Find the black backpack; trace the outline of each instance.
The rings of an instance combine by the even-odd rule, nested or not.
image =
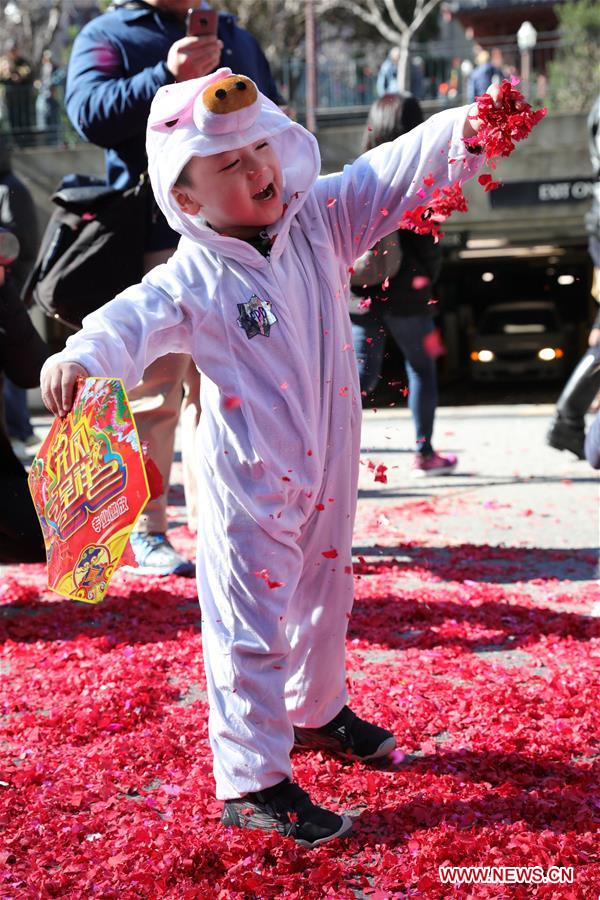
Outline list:
[[[135,186],[123,191],[109,187],[99,179],[87,176],[66,176],[52,200],[57,206],[46,228],[35,265],[23,289],[22,298],[28,306],[34,301],[50,316],[77,330],[85,316],[108,302],[123,289],[140,281],[143,275],[143,260],[146,232],[150,222],[152,196],[147,175],[142,176]]]

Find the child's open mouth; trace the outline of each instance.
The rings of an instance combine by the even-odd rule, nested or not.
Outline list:
[[[254,195],[252,199],[257,200],[268,200],[272,198],[275,194],[275,189],[273,183],[269,183],[264,189],[258,192]]]

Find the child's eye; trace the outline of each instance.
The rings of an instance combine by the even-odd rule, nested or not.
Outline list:
[[[258,145],[256,149],[259,150],[269,146],[268,142],[265,141]]]
[[[239,159],[237,159],[233,161],[233,162],[226,166],[221,170],[219,171],[226,171],[231,169],[235,167],[239,161]]]

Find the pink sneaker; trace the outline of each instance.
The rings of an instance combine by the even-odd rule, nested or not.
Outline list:
[[[415,455],[412,466],[412,477],[433,477],[451,474],[454,470],[458,462],[457,456],[453,454],[441,454],[435,452],[426,456],[419,454]]]

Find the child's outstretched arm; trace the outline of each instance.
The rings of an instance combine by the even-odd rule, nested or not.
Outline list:
[[[134,386],[141,378],[145,368],[157,358],[171,352],[191,352],[192,319],[182,294],[187,292],[179,279],[175,278],[170,265],[162,265],[151,272],[141,284],[131,287],[100,309],[85,318],[81,330],[69,338],[63,351],[50,357],[42,367],[41,379],[42,399],[53,415],[64,416],[71,409],[76,381],[79,375],[89,376],[121,377],[128,388]],[[195,291],[201,293],[201,285]]]
[[[315,187],[315,195],[325,220],[329,220],[334,245],[339,256],[349,265],[382,238],[396,229],[407,212],[420,205],[426,205],[434,190],[457,182],[462,183],[476,174],[483,161],[483,157],[469,150],[463,139],[475,135],[479,123],[473,118],[478,108],[474,105],[447,110],[435,115],[416,128],[392,142],[383,144],[364,154],[341,172],[320,178]]]

